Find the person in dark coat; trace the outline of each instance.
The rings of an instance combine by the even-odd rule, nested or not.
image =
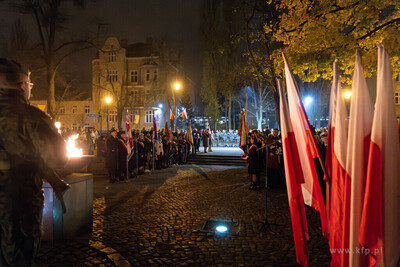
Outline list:
[[[120,131],[118,135],[119,135],[118,154],[118,169],[117,174],[118,176],[120,181],[126,180],[127,178],[127,158],[128,152],[126,135],[125,131]]]
[[[251,178],[251,185],[250,190],[258,189],[257,188],[257,177],[260,171],[258,154],[256,142],[257,140],[255,136],[251,136],[250,139],[250,145],[248,153],[248,173],[250,174]]]
[[[117,136],[117,132],[113,127],[110,131],[110,134],[106,141],[107,147],[107,152],[106,165],[109,171],[109,180],[111,183],[117,181],[117,172],[118,156],[118,152],[119,142]]]
[[[279,134],[279,130],[274,128],[272,134],[268,135],[266,142],[268,146],[268,150],[267,151],[268,155],[267,170],[267,180],[268,178],[267,184],[269,188],[280,188],[284,186],[284,180],[282,172],[281,163],[280,152],[282,149],[281,138]]]
[[[43,184],[43,178],[49,182],[60,201],[64,212],[65,207],[62,195],[68,189],[68,185],[60,179],[54,170],[62,168],[68,160],[65,142],[48,114],[29,104],[30,92],[32,85],[30,79],[30,73],[17,62],[1,58],[0,63],[0,204],[0,266],[30,266],[35,265],[35,259],[39,249],[42,233],[42,220],[44,203]]]
[[[209,136],[208,131],[206,129],[204,130],[203,131],[202,137],[203,141],[204,153],[207,153],[207,151]]]

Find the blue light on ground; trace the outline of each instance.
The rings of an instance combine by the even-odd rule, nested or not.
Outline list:
[[[222,225],[216,227],[216,231],[220,233],[224,233],[227,232],[228,228],[225,226],[220,226]]]

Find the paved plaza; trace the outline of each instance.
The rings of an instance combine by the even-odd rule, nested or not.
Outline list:
[[[109,184],[105,174],[97,174],[94,178],[94,222],[92,235],[74,240],[43,244],[38,259],[38,266],[216,266],[297,266],[292,234],[287,196],[285,190],[268,190],[268,222],[284,226],[264,226],[265,189],[250,192],[246,168],[211,166],[183,165],[138,176],[128,182]],[[322,237],[318,213],[306,206],[310,239],[308,247],[312,266],[328,266],[330,261],[328,241]],[[226,235],[217,234],[213,231],[201,230],[206,219],[222,219],[236,222],[232,231]]]

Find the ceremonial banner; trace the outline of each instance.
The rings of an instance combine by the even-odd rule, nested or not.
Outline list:
[[[189,126],[188,130],[186,134],[186,139],[192,147],[194,146],[193,137],[192,129],[190,120],[189,122]]]
[[[165,133],[168,141],[169,140],[171,139],[171,135],[170,130],[168,126],[168,124],[166,121],[165,128]]]
[[[278,86],[280,97],[280,109],[281,129],[283,153],[284,160],[285,174],[290,212],[291,216],[292,228],[296,252],[296,258],[298,263],[304,266],[308,266],[309,264],[307,248],[308,232],[305,214],[304,200],[303,198],[301,184],[304,183],[304,179],[303,172],[301,167],[300,158],[295,137],[293,131],[286,99],[280,80],[278,80]]]
[[[313,157],[318,155],[318,151],[316,148],[315,140],[311,132],[309,122],[300,99],[296,82],[287,62],[285,54],[283,52],[283,57],[285,64],[285,71],[288,101],[291,122],[292,124],[298,149],[301,154],[300,159],[301,164],[305,181],[302,185],[302,190],[305,203],[320,212],[321,224],[323,234],[327,237],[328,231],[327,220],[324,203],[317,175]]]
[[[363,67],[360,52],[357,50],[355,60],[355,67],[353,79],[350,114],[349,121],[348,139],[346,168],[348,175],[347,179],[351,180],[350,222],[349,229],[349,245],[350,251],[356,251],[362,249],[358,240],[361,217],[362,207],[364,197],[368,158],[372,123],[374,108],[368,89],[367,83],[363,71]],[[365,255],[362,253],[349,253],[349,266],[365,266]]]
[[[371,137],[366,184],[359,236],[360,243],[364,248],[369,250],[368,261],[368,266],[398,266],[399,262],[400,248],[400,193],[399,195],[400,181],[399,177],[400,171],[400,148],[397,124],[395,112],[393,86],[393,82],[390,64],[388,55],[383,46],[379,44],[378,49],[377,96],[375,106],[375,110],[372,124]]]

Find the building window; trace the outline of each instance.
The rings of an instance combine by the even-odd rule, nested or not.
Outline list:
[[[146,111],[145,116],[145,123],[153,123],[153,111]]]
[[[72,129],[75,130],[77,130],[77,124],[75,123],[72,124]]]
[[[108,55],[108,62],[116,62],[116,53],[114,52],[110,52]]]
[[[101,80],[101,76],[99,74],[97,78],[97,83],[100,84]]]
[[[110,111],[108,115],[108,118],[109,122],[117,122],[117,112],[115,111]]]
[[[65,114],[65,107],[60,107],[60,114]]]
[[[398,92],[396,92],[395,95],[395,104],[398,105],[400,104],[400,93]]]
[[[117,70],[108,70],[107,73],[107,81],[112,82],[117,82],[118,80],[118,74]]]
[[[84,110],[85,114],[89,114],[90,112],[90,106],[89,105],[85,105]]]
[[[129,120],[131,124],[133,123],[135,119],[135,115],[139,114],[138,113],[137,111],[130,111],[129,114]]]
[[[146,81],[150,81],[150,70],[146,70]]]
[[[133,83],[137,83],[138,81],[138,72],[136,71],[131,71],[131,82]]]
[[[72,107],[72,113],[75,114],[77,113],[77,107],[78,106],[74,105]]]
[[[154,73],[154,80],[157,80],[158,76],[158,71],[156,70],[155,69],[153,75]]]
[[[85,131],[89,126],[90,128],[90,124],[88,123],[84,123],[84,127]]]

